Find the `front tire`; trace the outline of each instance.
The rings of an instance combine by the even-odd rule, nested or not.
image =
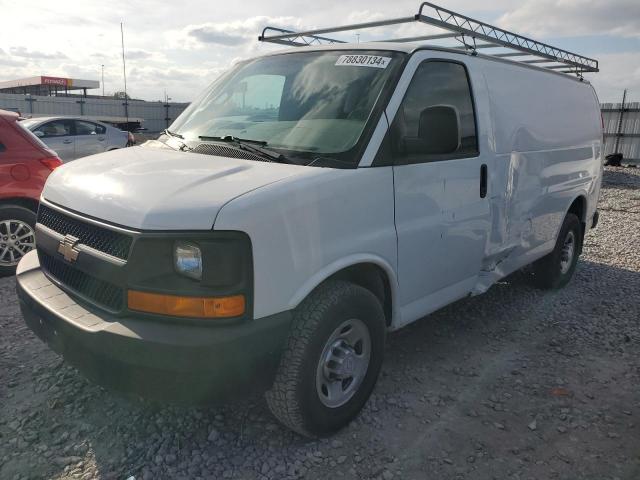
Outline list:
[[[573,276],[582,247],[583,235],[581,222],[576,215],[572,213],[567,213],[559,234],[557,240],[554,250],[549,254],[533,264],[534,283],[540,288],[549,290],[558,289],[566,286]]]
[[[12,275],[15,273],[16,267],[21,258],[35,247],[35,229],[36,217],[35,213],[28,209],[17,205],[7,205],[5,206],[0,206],[0,277]]]
[[[375,385],[382,364],[386,331],[385,317],[379,299],[367,289],[345,281],[329,281],[316,289],[295,311],[291,330],[273,386],[265,395],[270,410],[284,425],[305,436],[312,437],[327,435],[343,427],[358,414],[368,399]]]

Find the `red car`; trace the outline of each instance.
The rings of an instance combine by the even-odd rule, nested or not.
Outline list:
[[[35,247],[35,232],[36,214],[40,195],[48,175],[62,163],[56,153],[50,149],[29,131],[20,125],[18,114],[0,109],[0,277],[14,273],[16,266],[22,256]]]

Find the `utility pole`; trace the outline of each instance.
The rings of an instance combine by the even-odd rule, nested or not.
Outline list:
[[[34,111],[33,101],[34,102],[36,102],[38,100],[34,98],[31,96],[32,95],[27,93],[25,97],[25,102],[26,100],[29,104],[29,113],[33,115]]]
[[[101,65],[102,72],[101,76],[102,82],[102,95],[104,98],[105,94],[104,76],[104,64]]]
[[[169,123],[171,119],[169,116],[169,109],[170,107],[169,102],[170,98],[167,94],[166,89],[164,90],[165,102],[164,106],[165,110],[165,123],[167,130],[169,127]]]
[[[123,66],[124,88],[125,102],[124,102],[126,122],[128,130],[129,126],[129,122],[128,101],[127,87],[126,78],[126,67],[125,54],[124,41],[123,24],[122,21],[120,25],[121,27],[121,36],[122,56]]]

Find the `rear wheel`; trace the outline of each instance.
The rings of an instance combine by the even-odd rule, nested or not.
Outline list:
[[[8,206],[0,206],[0,276],[5,276],[14,274],[17,265],[23,256],[35,247],[35,229],[36,217],[35,213],[24,207],[10,205]]]
[[[534,281],[537,286],[544,289],[556,289],[564,287],[571,279],[575,270],[582,245],[582,226],[576,214],[568,213],[561,228],[554,250],[549,254],[533,264],[533,269]]]
[[[266,399],[271,411],[283,424],[302,435],[314,437],[328,434],[341,428],[357,415],[368,399],[375,384],[382,364],[386,327],[383,309],[378,299],[370,291],[351,283],[343,281],[330,281],[318,288],[295,310],[291,332],[272,388],[266,394]]]

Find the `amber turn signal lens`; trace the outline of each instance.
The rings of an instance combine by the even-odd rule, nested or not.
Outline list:
[[[138,311],[180,317],[205,318],[226,318],[239,316],[245,313],[245,297],[241,295],[222,297],[189,297],[160,294],[128,290],[128,309]]]

